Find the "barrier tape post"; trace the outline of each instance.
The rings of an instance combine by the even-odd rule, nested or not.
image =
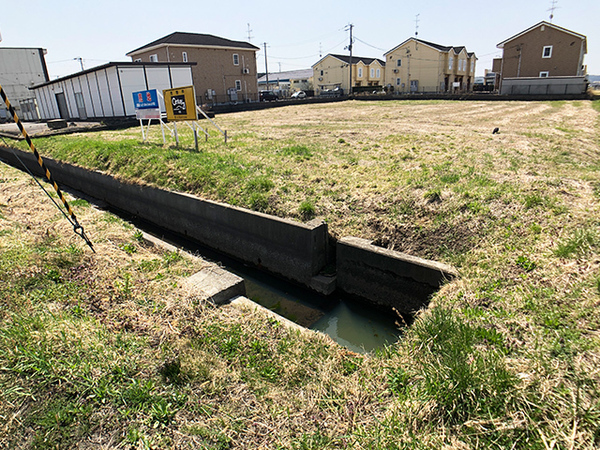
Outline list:
[[[52,184],[64,207],[68,212],[68,217],[73,227],[74,232],[82,238],[94,253],[93,244],[87,236],[83,228],[79,223],[71,207],[68,203],[62,192],[46,166],[41,156],[35,147],[14,109],[7,97],[1,85],[0,86],[0,95],[2,98],[14,120],[36,158],[38,163],[43,171],[47,180]]]

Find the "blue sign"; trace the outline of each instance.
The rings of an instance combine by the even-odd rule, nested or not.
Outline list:
[[[154,90],[149,90],[136,92],[132,92],[135,109],[154,109],[159,108],[157,89],[152,89]]]

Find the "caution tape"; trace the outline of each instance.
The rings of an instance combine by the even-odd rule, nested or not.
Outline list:
[[[68,213],[67,217],[73,226],[74,232],[84,239],[84,240],[91,250],[95,252],[92,243],[85,233],[84,229],[79,223],[71,207],[67,201],[63,193],[56,182],[53,178],[49,170],[46,166],[41,156],[35,147],[28,134],[24,128],[19,118],[7,97],[1,85],[0,86],[0,94],[10,113],[30,148],[34,154],[40,167],[44,173],[47,180],[54,188],[64,207]]]

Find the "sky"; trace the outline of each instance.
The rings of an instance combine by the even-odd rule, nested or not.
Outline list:
[[[383,54],[417,33],[420,39],[446,46],[464,46],[478,57],[475,75],[483,75],[486,69],[491,69],[492,59],[502,55],[498,43],[544,20],[550,21],[551,9],[554,5],[552,23],[587,36],[588,52],[584,60],[589,74],[600,75],[600,0],[506,0],[498,2],[487,2],[427,0],[404,2],[383,0],[371,3],[362,1],[329,2],[310,0],[299,2],[262,3],[245,0],[198,1],[188,2],[145,0],[104,0],[100,1],[42,0],[13,1],[3,0],[4,8],[0,8],[0,47],[40,47],[47,50],[46,61],[51,80],[70,74],[114,61],[131,61],[126,53],[176,31],[210,34],[233,40],[249,42],[260,48],[257,54],[258,72],[265,71],[265,42],[269,72],[307,69],[328,53],[348,54],[349,24],[353,24],[353,56],[383,58]]]

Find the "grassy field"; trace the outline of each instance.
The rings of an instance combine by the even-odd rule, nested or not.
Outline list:
[[[183,301],[178,279],[191,271],[185,258],[155,255],[135,239],[135,231],[83,205],[84,224],[92,239],[106,244],[107,254],[91,255],[74,239],[63,240],[56,217],[51,228],[26,209],[15,215],[11,202],[24,189],[13,172],[3,172],[0,225],[3,309],[0,336],[0,398],[5,424],[2,442],[23,442],[23,448],[93,447],[93,442],[124,448],[541,448],[597,448],[600,444],[600,102],[349,102],[330,105],[303,105],[218,116],[216,121],[231,135],[227,145],[215,134],[195,152],[191,132],[183,133],[181,147],[163,146],[158,127],[151,130],[151,143],[141,144],[140,128],[37,139],[40,153],[135,181],[163,186],[298,220],[322,217],[335,237],[351,235],[372,239],[381,245],[454,265],[462,277],[444,286],[399,343],[374,354],[357,356],[320,337],[292,332],[259,315],[209,307],[198,301]]]

